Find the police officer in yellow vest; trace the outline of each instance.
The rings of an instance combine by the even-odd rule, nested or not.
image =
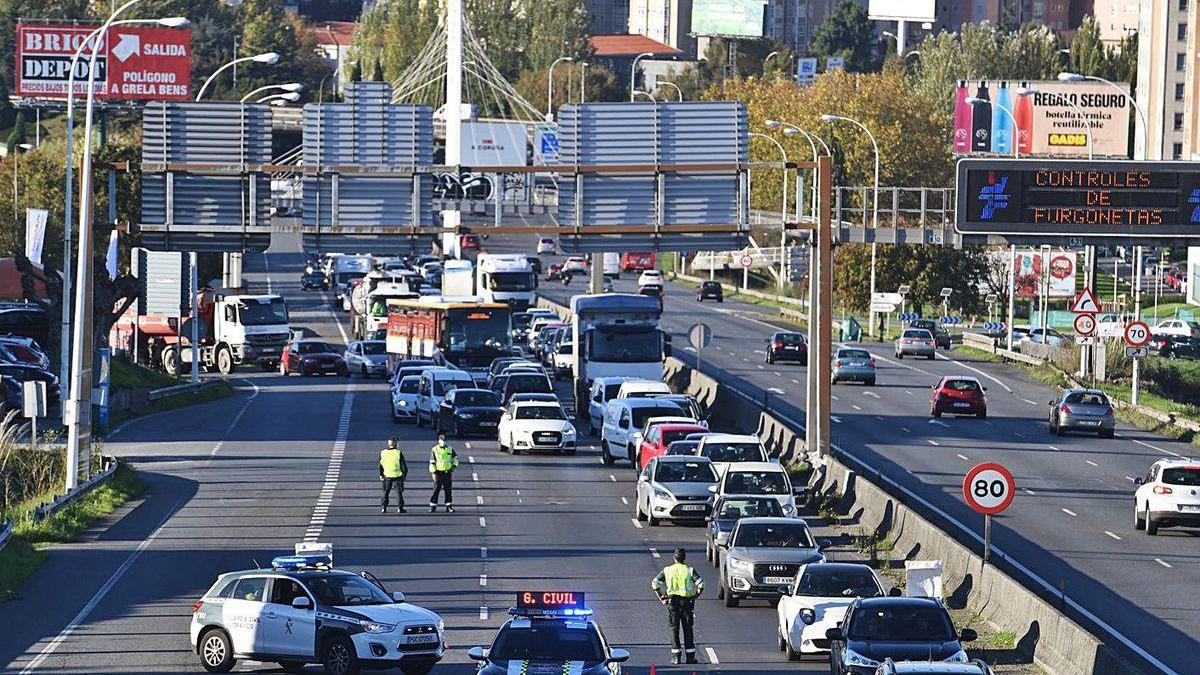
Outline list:
[[[383,491],[381,503],[381,513],[386,513],[389,503],[390,494],[394,488],[397,494],[398,500],[397,513],[406,513],[403,494],[404,484],[408,471],[406,459],[398,448],[396,438],[388,439],[387,447],[380,452],[379,471]]]
[[[672,633],[672,665],[678,665],[681,661],[681,650],[686,657],[686,663],[693,664],[697,663],[693,629],[695,600],[703,593],[704,582],[693,567],[686,564],[686,551],[682,548],[677,548],[674,553],[674,564],[665,567],[652,582],[651,586],[660,600],[668,608],[669,622]],[[680,628],[683,632],[683,650],[680,644]]]
[[[460,465],[455,450],[446,444],[444,434],[439,434],[437,444],[432,447],[429,463],[429,470],[433,478],[435,485],[429,504],[431,512],[436,512],[439,495],[444,489],[446,512],[454,512],[452,501],[452,473]]]

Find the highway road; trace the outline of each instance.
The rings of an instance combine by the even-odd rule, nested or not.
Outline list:
[[[879,363],[879,384],[873,387],[840,383],[833,388],[833,442],[845,452],[921,496],[940,511],[982,535],[982,517],[967,509],[960,495],[964,471],[982,461],[999,461],[1012,471],[1020,491],[1012,507],[993,522],[993,543],[1009,559],[1008,570],[1017,565],[1058,589],[1094,618],[1127,638],[1134,656],[1179,673],[1194,672],[1200,653],[1200,557],[1196,530],[1162,530],[1154,539],[1133,529],[1133,479],[1145,473],[1152,461],[1164,456],[1189,456],[1194,447],[1120,424],[1115,440],[1078,435],[1054,437],[1046,429],[1047,402],[1058,393],[1015,367],[984,362],[941,351],[935,361],[894,359],[889,345],[867,344]],[[771,409],[802,424],[804,417],[806,368],[800,365],[763,363],[763,342],[773,331],[786,327],[769,308],[735,301],[697,303],[693,289],[669,282],[666,289],[664,327],[671,332],[676,355],[694,365],[694,351],[687,347],[687,329],[698,320],[710,324],[715,340],[703,355],[704,372],[760,401],[769,389]],[[929,389],[945,374],[975,375],[988,387],[989,416],[986,420],[946,417],[935,421],[929,414]],[[577,278],[568,289],[556,282],[543,282],[542,293],[559,302],[586,290],[586,280]],[[506,240],[489,242],[495,251],[533,250],[530,243]],[[616,284],[616,291],[635,291],[635,280],[626,274]]]
[[[632,519],[632,475],[626,468],[604,468],[594,447],[584,447],[575,457],[502,455],[491,440],[455,441],[464,463],[456,478],[456,514],[430,514],[423,507],[431,486],[423,470],[433,438],[431,432],[389,422],[386,387],[380,380],[292,377],[246,370],[237,372],[237,395],[228,399],[136,420],[111,435],[104,448],[134,463],[150,486],[146,495],[92,530],[83,542],[60,547],[14,600],[0,605],[0,664],[7,673],[127,673],[200,672],[199,659],[189,651],[187,634],[192,605],[220,573],[261,565],[307,537],[333,543],[338,567],[370,570],[413,602],[440,612],[447,624],[452,649],[436,673],[473,674],[465,648],[489,643],[519,589],[584,590],[609,640],[634,654],[627,671],[641,675],[668,658],[666,614],[648,585],[676,546],[686,546],[711,589],[699,603],[697,631],[703,665],[678,672],[709,671],[748,675],[769,672],[828,672],[824,662],[788,663],[774,647],[775,612],[762,602],[731,610],[718,605],[713,570],[704,563],[701,528],[643,527]],[[246,256],[247,282],[286,295],[294,325],[307,326],[328,339],[342,341],[345,328],[326,295],[297,289],[301,262],[295,237],[279,235],[266,255]],[[405,494],[412,508],[408,515],[378,513],[377,450],[394,434],[415,471]],[[274,664],[239,664],[238,671],[276,671]],[[320,492],[332,487],[332,500],[322,505]]]

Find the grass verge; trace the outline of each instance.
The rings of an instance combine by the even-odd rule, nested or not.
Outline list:
[[[143,388],[156,388],[170,386],[177,383],[175,378],[165,373],[119,359],[113,359],[111,363],[110,378],[110,386],[114,388],[134,389]]]
[[[127,501],[143,492],[145,487],[135,471],[122,463],[110,481],[46,520],[36,523],[30,521],[19,524],[15,527],[12,540],[0,553],[0,603],[15,596],[22,583],[36,571],[49,555],[43,548],[49,544],[73,541],[98,519],[111,513]]]
[[[150,402],[146,407],[136,413],[129,411],[121,411],[113,415],[110,421],[110,428],[114,428],[124,422],[134,418],[158,412],[180,408],[216,400],[228,397],[234,393],[234,389],[228,381],[222,380],[216,384],[197,391],[178,394]]]

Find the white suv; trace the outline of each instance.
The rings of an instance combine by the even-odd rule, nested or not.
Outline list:
[[[1137,479],[1138,487],[1135,493],[1135,506],[1134,519],[1135,529],[1144,529],[1148,535],[1156,535],[1159,527],[1187,526],[1200,528],[1200,462],[1184,459],[1172,459],[1164,458],[1152,464],[1146,475]]]

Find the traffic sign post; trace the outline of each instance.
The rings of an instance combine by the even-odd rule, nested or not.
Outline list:
[[[711,343],[712,337],[712,330],[706,323],[695,323],[689,329],[688,335],[689,343],[696,351],[697,359],[696,371],[700,373],[702,365],[702,351]]]
[[[1015,496],[1015,482],[1011,473],[1004,466],[991,462],[986,462],[977,465],[968,471],[963,481],[963,496],[968,506],[977,512],[984,515],[984,542],[983,563],[988,564],[990,556],[990,539],[991,517],[1006,510],[1011,504]]]
[[[753,264],[753,257],[747,253],[742,255],[740,259],[740,264],[743,271],[743,282],[742,287],[743,291],[748,290],[748,277],[749,271]]]
[[[1126,344],[1131,347],[1144,347],[1148,345],[1151,334],[1148,325],[1141,321],[1133,321],[1126,325],[1124,335]]]
[[[1076,297],[1072,305],[1071,312],[1078,314],[1086,313],[1093,314],[1098,313],[1100,309],[1095,297],[1090,288],[1085,287]]]

